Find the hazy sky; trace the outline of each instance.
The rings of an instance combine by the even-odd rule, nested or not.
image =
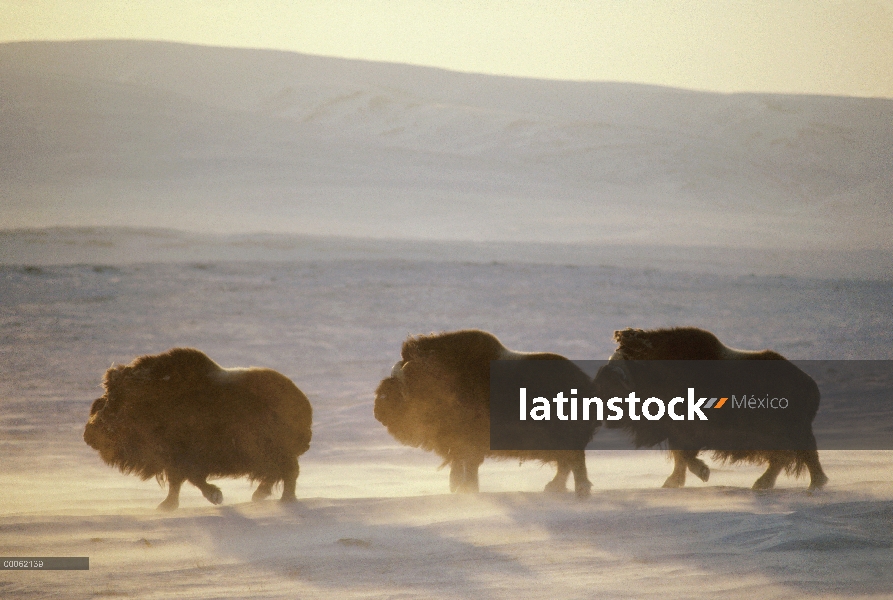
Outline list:
[[[715,91],[759,91],[893,97],[893,0],[865,1],[825,0],[718,1],[616,0],[355,0],[261,0],[0,0],[0,41],[102,38],[125,38],[171,40],[212,45],[275,48],[324,55],[436,66],[463,71],[563,79],[632,81]]]

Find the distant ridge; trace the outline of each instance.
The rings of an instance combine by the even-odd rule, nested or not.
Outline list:
[[[534,264],[545,264],[730,275],[789,276],[826,279],[851,279],[893,281],[893,256],[887,251],[864,251],[748,249],[732,249],[702,246],[686,247],[622,244],[617,245],[439,241],[356,238],[284,234],[210,234],[154,228],[100,227],[58,227],[10,230],[0,230],[0,266],[21,267],[80,265],[108,266],[147,263],[215,263],[235,261],[280,262],[318,262],[350,260]]]
[[[893,164],[889,153],[893,130],[893,99],[708,93],[623,83],[549,81],[457,73],[431,68],[310,56],[278,51],[223,48],[140,41],[0,43],[0,204],[0,228],[98,225],[157,227],[231,233],[262,230],[307,235],[408,239],[849,251],[893,251]]]

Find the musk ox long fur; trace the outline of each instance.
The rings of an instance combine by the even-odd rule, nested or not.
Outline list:
[[[704,481],[709,479],[710,468],[696,456],[701,449],[713,450],[714,459],[734,463],[768,464],[768,469],[754,482],[753,489],[771,489],[782,470],[796,476],[808,469],[811,478],[810,489],[821,488],[827,481],[819,460],[811,425],[819,406],[819,390],[814,380],[775,351],[742,351],[726,347],[710,332],[691,327],[653,330],[626,329],[613,334],[618,347],[608,364],[601,368],[595,379],[596,389],[601,397],[621,397],[634,390],[641,398],[664,397],[668,389],[685,389],[686,382],[673,380],[679,377],[674,369],[668,367],[655,377],[656,371],[630,361],[753,360],[784,361],[784,365],[772,365],[774,373],[779,373],[781,387],[802,401],[787,411],[780,420],[779,415],[749,411],[736,418],[734,429],[724,429],[710,421],[632,420],[626,417],[612,425],[630,431],[637,447],[648,447],[666,443],[674,460],[674,469],[663,487],[683,487],[687,469]],[[798,448],[794,450],[728,449],[725,443],[733,437],[737,439],[751,440],[761,447]]]
[[[273,486],[283,481],[282,501],[295,500],[296,481],[299,473],[298,457],[310,448],[312,412],[308,399],[287,377],[273,370],[260,368],[223,369],[198,349],[175,348],[161,354],[141,356],[129,364],[110,368],[103,378],[104,395],[94,402],[84,433],[86,443],[97,450],[107,464],[145,479],[152,477],[168,482],[169,493],[158,509],[171,510],[178,508],[181,483],[188,481],[200,489],[205,497],[214,504],[222,503],[222,490],[206,481],[210,477],[245,477],[260,483],[252,498],[258,501],[271,495]]]
[[[406,445],[436,452],[450,467],[450,491],[475,492],[479,489],[478,470],[485,458],[529,460],[556,463],[558,472],[545,489],[549,492],[565,491],[569,473],[573,472],[577,496],[587,496],[591,487],[586,470],[584,444],[577,450],[542,451],[526,450],[490,450],[490,360],[568,360],[556,354],[513,352],[504,347],[494,335],[481,330],[462,330],[453,332],[410,337],[402,345],[401,360],[394,365],[390,376],[382,380],[376,391],[374,414],[394,438]],[[596,423],[584,425],[588,428],[587,440],[592,436]],[[592,382],[580,371],[586,385]]]

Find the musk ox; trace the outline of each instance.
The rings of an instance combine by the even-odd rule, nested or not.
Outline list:
[[[311,438],[312,411],[308,399],[287,377],[273,370],[260,368],[223,369],[198,349],[175,348],[161,354],[141,356],[128,365],[111,367],[103,377],[104,395],[94,401],[84,435],[85,442],[98,451],[103,461],[125,473],[134,473],[144,480],[154,476],[161,483],[166,479],[169,487],[168,497],[157,507],[163,510],[177,509],[182,482],[188,481],[197,487],[212,504],[219,504],[223,501],[221,489],[207,482],[208,477],[246,477],[259,483],[252,500],[261,500],[271,495],[273,486],[283,481],[282,501],[293,501],[299,469],[297,457],[308,450]]]
[[[663,487],[683,487],[687,469],[704,481],[709,479],[710,468],[697,457],[701,449],[713,450],[714,459],[732,463],[768,464],[768,469],[754,482],[753,489],[771,489],[781,471],[798,477],[806,468],[811,477],[810,489],[822,488],[828,480],[820,464],[811,425],[819,406],[819,390],[813,379],[773,350],[744,351],[727,348],[710,332],[691,327],[651,330],[627,329],[613,333],[618,347],[608,363],[599,370],[595,380],[596,389],[602,398],[621,397],[634,390],[641,398],[664,397],[668,390],[686,386],[673,364],[643,363],[630,361],[741,361],[784,361],[761,367],[773,369],[775,380],[790,397],[797,397],[799,403],[788,410],[772,413],[745,410],[721,413],[725,420],[687,421],[632,419],[627,416],[607,426],[624,428],[631,433],[637,447],[649,447],[666,443],[674,460],[674,469]],[[753,364],[738,367],[759,367]]]
[[[587,476],[583,441],[576,450],[490,450],[490,360],[568,360],[556,354],[514,352],[504,347],[494,335],[481,330],[463,330],[453,332],[410,337],[402,345],[401,360],[394,365],[390,376],[382,380],[376,391],[374,414],[394,438],[406,445],[436,452],[450,467],[450,491],[455,492],[477,492],[479,487],[478,470],[485,458],[532,460],[557,464],[557,473],[545,488],[547,492],[565,492],[568,475],[573,471],[576,495],[583,497],[588,496],[591,486]],[[574,366],[585,386],[591,386],[591,379]],[[589,429],[584,439],[591,439],[596,422],[582,424]]]

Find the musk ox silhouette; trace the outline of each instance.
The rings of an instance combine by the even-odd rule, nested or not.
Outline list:
[[[494,335],[481,330],[463,330],[451,332],[410,337],[402,345],[401,360],[394,365],[390,376],[382,380],[376,391],[374,414],[394,438],[406,445],[436,452],[450,467],[450,491],[455,492],[477,492],[479,488],[478,469],[485,458],[532,460],[557,464],[557,474],[546,486],[546,492],[565,492],[568,475],[573,471],[576,494],[581,497],[589,496],[591,484],[587,476],[584,451],[585,443],[578,449],[545,451],[525,450],[490,450],[490,360],[568,360],[556,354],[514,352],[504,347]],[[582,423],[589,430],[586,439],[590,439],[597,423]],[[591,385],[591,380],[580,370],[585,385]]]
[[[128,365],[111,367],[103,377],[104,395],[94,401],[84,435],[85,442],[98,451],[103,461],[125,473],[134,473],[144,480],[153,477],[168,482],[169,493],[158,509],[171,510],[178,508],[180,487],[185,480],[193,483],[212,504],[219,504],[223,501],[221,489],[207,482],[208,477],[246,477],[259,483],[252,500],[261,500],[271,495],[274,484],[283,482],[282,501],[293,501],[299,469],[297,458],[310,447],[312,410],[308,399],[287,377],[273,370],[260,368],[223,369],[198,349],[175,348],[161,354],[140,356]]]
[[[599,370],[595,380],[596,389],[601,397],[622,397],[634,389],[642,398],[665,397],[668,389],[684,389],[686,382],[673,380],[679,375],[671,368],[646,369],[643,364],[628,361],[757,360],[784,361],[783,365],[772,365],[774,372],[780,373],[782,388],[802,401],[785,412],[783,423],[776,414],[751,412],[737,421],[735,429],[722,429],[712,421],[630,420],[628,416],[607,425],[625,429],[631,433],[637,447],[648,447],[666,443],[674,460],[674,469],[663,487],[684,487],[687,468],[704,482],[709,479],[710,468],[697,457],[700,449],[713,450],[714,459],[732,463],[768,464],[768,469],[754,482],[753,489],[772,489],[781,470],[798,477],[806,468],[811,478],[810,489],[822,488],[828,480],[821,467],[812,430],[812,422],[818,410],[820,395],[817,385],[808,375],[775,351],[742,351],[726,347],[710,332],[691,327],[653,330],[627,329],[613,333],[618,347],[608,363]],[[752,440],[760,447],[794,447],[798,450],[724,449],[725,442],[732,438]]]

